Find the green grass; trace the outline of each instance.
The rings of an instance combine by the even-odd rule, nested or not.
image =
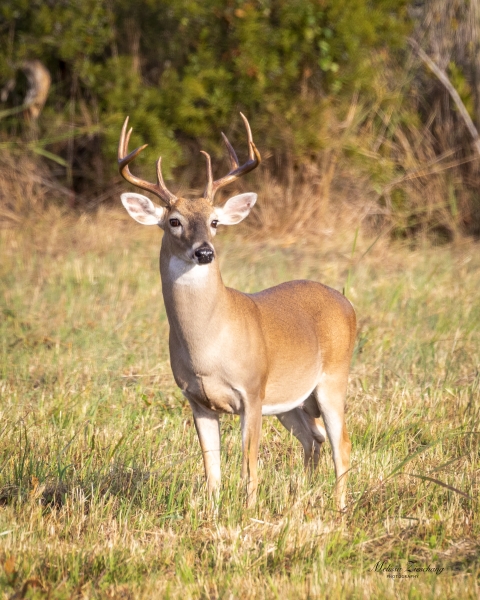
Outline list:
[[[159,231],[137,226],[117,214],[102,213],[95,222],[52,218],[0,232],[0,344],[0,597],[5,598],[408,598],[475,598],[479,597],[480,551],[478,515],[480,356],[480,254],[478,244],[410,249],[379,242],[359,261],[371,242],[358,238],[352,259],[353,233],[343,232],[336,241],[325,238],[287,246],[219,234],[222,268],[226,284],[250,292],[292,278],[314,278],[341,290],[345,285],[357,311],[359,328],[348,395],[347,422],[353,445],[347,514],[342,521],[335,512],[333,466],[329,445],[324,448],[318,471],[310,480],[303,473],[301,447],[273,418],[264,418],[260,458],[259,500],[254,510],[246,511],[240,472],[240,428],[237,418],[222,418],[223,486],[218,514],[209,503],[205,489],[201,456],[190,411],[175,386],[168,363],[168,331],[158,272]],[[417,578],[392,579],[374,568],[380,561],[406,569],[408,562],[444,569],[441,573],[419,572]]]

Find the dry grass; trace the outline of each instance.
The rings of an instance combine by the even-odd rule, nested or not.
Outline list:
[[[234,232],[219,233],[223,277],[227,284],[249,292],[294,277],[309,277],[346,291],[358,310],[359,329],[348,397],[348,425],[354,447],[347,516],[339,521],[332,498],[334,480],[330,448],[324,449],[318,472],[310,482],[303,477],[301,449],[271,418],[264,418],[258,507],[245,511],[240,473],[240,434],[237,419],[224,417],[222,427],[224,485],[218,516],[206,498],[201,457],[189,409],[174,386],[168,362],[167,326],[157,268],[159,231],[138,226],[121,213],[103,210],[94,218],[65,218],[53,209],[43,216],[0,231],[1,332],[0,393],[0,593],[2,598],[394,598],[477,598],[479,594],[479,526],[478,521],[480,317],[478,298],[480,263],[479,246],[467,241],[443,247],[388,245],[383,237],[374,244],[353,226],[342,230],[320,229],[318,237],[292,243],[286,230],[279,242],[236,237]],[[419,572],[417,578],[393,579],[374,569],[379,560],[406,570],[410,559],[420,567],[438,567],[443,572]]]
[[[25,152],[20,150],[14,151],[4,147],[0,143],[0,225],[21,224],[27,214],[37,213],[42,210],[51,202],[52,196],[68,200],[72,194],[60,185],[41,161],[31,152]]]

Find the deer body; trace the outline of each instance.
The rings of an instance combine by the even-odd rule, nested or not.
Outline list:
[[[158,224],[165,230],[159,259],[163,295],[170,328],[170,359],[175,381],[191,405],[203,455],[208,488],[213,495],[220,487],[220,434],[219,415],[225,412],[241,416],[243,456],[242,473],[247,482],[247,502],[250,507],[255,501],[257,485],[257,461],[262,415],[276,415],[282,424],[298,438],[304,447],[306,464],[316,465],[320,447],[327,435],[331,443],[337,479],[337,502],[340,509],[345,507],[346,475],[349,468],[350,443],[344,420],[344,404],[350,362],[355,336],[355,314],[351,305],[340,293],[322,284],[310,281],[293,281],[250,295],[227,287],[223,283],[212,243],[217,224],[235,224],[247,216],[256,199],[254,193],[232,197],[222,208],[212,206],[212,182],[209,158],[209,183],[202,199],[190,200],[167,197],[159,169],[160,193],[142,184],[166,201],[167,208],[156,207],[146,197],[135,194],[122,194],[122,201],[132,217],[144,224]],[[126,157],[125,124],[119,150],[121,171],[136,156],[137,150]],[[260,159],[246,121],[250,147],[250,162]],[[236,171],[242,170],[227,140],[227,147]],[[127,168],[126,179],[134,180]],[[321,413],[326,433],[319,418]]]

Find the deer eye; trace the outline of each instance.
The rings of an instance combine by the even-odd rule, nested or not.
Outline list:
[[[180,226],[181,224],[179,220],[180,219],[173,218],[169,220],[170,225],[175,228]]]
[[[211,223],[211,227],[215,229],[217,228],[218,224],[218,220],[213,220]]]

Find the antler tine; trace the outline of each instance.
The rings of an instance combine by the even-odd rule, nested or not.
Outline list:
[[[256,168],[261,163],[261,156],[254,144],[250,127],[248,121],[244,115],[240,113],[245,125],[247,132],[249,151],[249,159],[240,167],[237,156],[226,136],[222,132],[222,136],[228,152],[231,166],[230,172],[225,176],[211,183],[212,176],[211,171],[210,157],[205,153],[208,158],[208,175],[209,179],[204,193],[205,197],[209,199],[212,204],[214,196],[217,190],[231,183],[240,177]]]
[[[129,117],[127,116],[122,127],[119,143],[118,150],[118,160],[120,164],[120,160],[121,161],[125,154],[125,144],[126,130],[128,125]]]
[[[163,196],[159,196],[170,205],[174,204],[177,200],[176,196],[168,190],[164,182],[161,169],[161,162],[163,158],[159,157],[156,163],[157,181],[157,187],[161,192]]]
[[[176,196],[168,190],[164,182],[161,170],[161,162],[162,158],[160,156],[156,163],[157,179],[157,186],[163,196],[159,196],[170,205],[173,205],[177,200],[177,196]]]
[[[231,167],[232,170],[238,168],[239,164],[237,156],[234,150],[225,134],[222,132],[221,134],[224,142],[226,146],[229,156]]]
[[[148,143],[134,150],[127,155],[128,149],[128,145],[132,131],[132,127],[127,133],[128,122],[129,118],[127,117],[122,128],[118,149],[118,163],[120,173],[127,181],[140,188],[151,192],[163,201],[167,206],[171,206],[178,198],[166,188],[161,171],[161,157],[157,162],[157,184],[150,183],[135,176],[130,172],[128,165],[138,154],[146,148]]]
[[[240,116],[241,116],[244,122],[247,133],[248,142],[249,154],[249,160],[254,160],[254,146],[252,134],[250,126],[248,121],[244,114],[240,112]]]
[[[128,154],[128,147],[132,131],[134,130],[132,129],[134,128],[130,127],[127,132],[124,141],[123,152],[124,156]]]
[[[148,145],[142,146],[133,151],[127,156],[129,140],[133,129],[131,128],[127,131],[129,117],[127,117],[122,128],[120,140],[118,150],[118,160],[120,168],[124,167]],[[128,167],[126,171],[128,174]]]
[[[213,176],[212,171],[211,158],[208,153],[204,151],[199,151],[206,157],[207,171],[207,184],[203,194],[204,198],[209,199],[213,198],[212,192],[213,190]]]

